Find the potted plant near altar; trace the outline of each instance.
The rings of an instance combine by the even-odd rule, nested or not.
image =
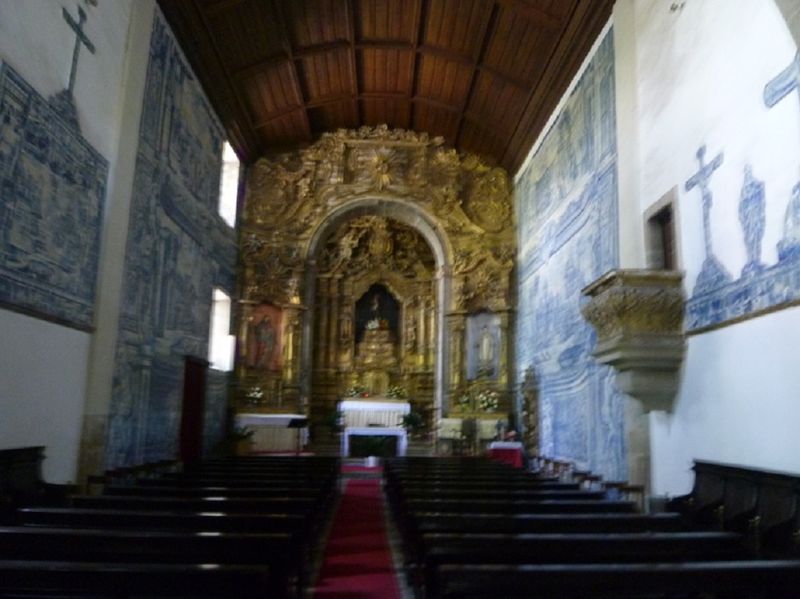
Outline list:
[[[230,455],[243,456],[251,453],[253,448],[253,442],[252,438],[255,430],[245,427],[234,427],[230,428],[222,442],[221,453],[225,455]]]
[[[401,424],[406,431],[409,437],[419,436],[425,430],[425,422],[423,416],[418,412],[413,410],[402,416]]]

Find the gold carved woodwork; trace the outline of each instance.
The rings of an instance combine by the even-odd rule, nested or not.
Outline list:
[[[401,320],[395,366],[382,369],[390,374],[391,383],[412,387],[419,376],[432,382],[437,352],[436,313],[459,314],[462,327],[444,332],[454,358],[449,379],[459,385],[463,368],[463,314],[479,310],[510,311],[512,275],[516,246],[511,183],[506,172],[475,157],[446,147],[441,137],[380,126],[326,133],[306,149],[259,160],[248,169],[240,240],[242,300],[296,308],[290,331],[293,361],[285,359],[285,384],[299,379],[301,347],[305,344],[302,311],[313,310],[311,357],[315,371],[323,369],[325,394],[333,396],[352,379],[353,369],[357,369],[353,305],[373,283],[383,283],[401,302]],[[363,209],[320,244],[314,235],[335,211],[356,200],[393,202],[414,207],[414,215],[424,214],[428,226],[442,238],[445,264],[437,265],[426,241],[414,227]],[[451,277],[448,306],[437,306],[436,277]],[[315,297],[304,297],[309,273],[316,277]],[[419,387],[432,395],[432,384]]]
[[[515,248],[511,184],[504,170],[486,164],[473,155],[461,154],[445,147],[442,139],[404,130],[392,130],[382,126],[326,133],[307,149],[270,159],[262,158],[249,169],[243,223],[242,248],[244,288],[247,299],[287,300],[295,296],[302,273],[302,265],[313,233],[333,210],[355,199],[378,195],[398,198],[421,207],[441,229],[448,239],[453,252],[450,262],[466,273],[465,297],[452,299],[469,307],[508,308],[511,270]],[[376,252],[381,240],[375,239]],[[298,298],[305,304],[309,298]]]

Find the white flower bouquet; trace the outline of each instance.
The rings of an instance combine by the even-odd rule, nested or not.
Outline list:
[[[497,410],[499,406],[499,394],[497,391],[485,389],[479,392],[476,398],[478,408],[482,411],[489,412],[493,412]]]

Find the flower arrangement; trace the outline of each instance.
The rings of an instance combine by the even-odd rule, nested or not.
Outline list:
[[[481,411],[492,412],[498,409],[499,405],[499,395],[497,391],[486,389],[479,391],[476,397],[476,402],[478,407]]]
[[[259,386],[254,386],[245,392],[245,396],[250,403],[256,403],[260,402],[263,398],[264,394],[263,390]]]
[[[468,411],[472,405],[472,398],[468,392],[465,392],[458,396],[456,400],[456,404],[460,410]]]
[[[407,394],[406,389],[402,387],[397,385],[392,385],[387,388],[386,395],[388,398],[397,399],[406,398]]]
[[[369,397],[369,392],[367,388],[362,385],[356,384],[345,390],[344,395],[347,397]]]

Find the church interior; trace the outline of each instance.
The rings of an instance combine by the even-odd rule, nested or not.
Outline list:
[[[229,596],[237,591],[273,596],[478,597],[796,597],[800,592],[800,184],[800,1],[784,0],[0,0],[0,573],[0,596]],[[354,529],[378,544],[341,549]],[[215,540],[189,541],[197,531],[219,533]],[[355,560],[343,567],[331,547]],[[381,582],[362,573],[387,571]]]

